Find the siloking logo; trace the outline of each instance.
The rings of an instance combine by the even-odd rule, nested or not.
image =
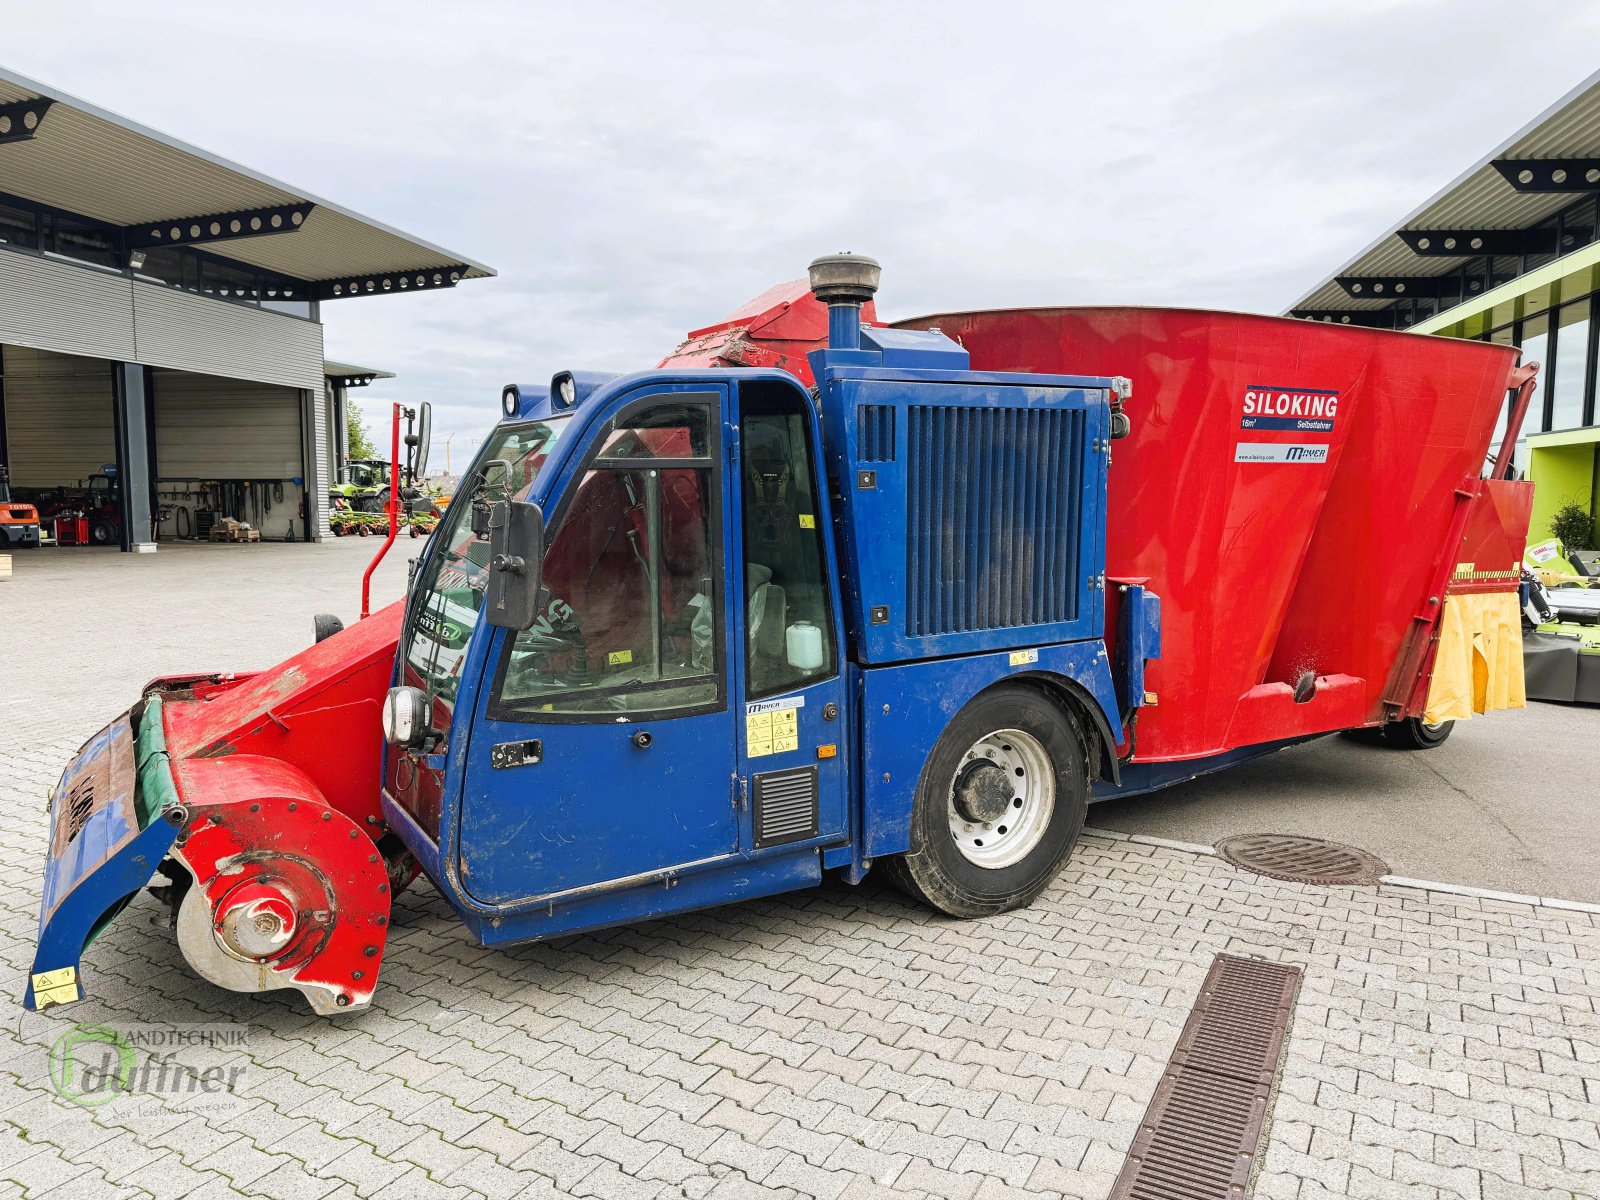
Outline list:
[[[1300,432],[1331,432],[1334,428],[1339,399],[1338,391],[1261,385],[1249,385],[1243,396],[1240,428],[1250,430],[1278,430]]]

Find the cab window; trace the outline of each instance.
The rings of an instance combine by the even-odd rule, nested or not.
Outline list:
[[[741,491],[747,654],[747,694],[752,700],[791,690],[832,675],[836,671],[830,597],[825,581],[822,533],[819,523],[818,482],[805,397],[782,385],[747,385],[741,389]]]
[[[405,639],[405,683],[425,688],[433,699],[434,720],[442,730],[449,727],[469,642],[480,616],[489,559],[489,542],[474,535],[470,527],[471,493],[481,477],[481,466],[467,476],[433,537],[433,546],[415,584]],[[546,464],[570,418],[560,417],[497,430],[478,461],[504,460],[511,466],[511,490],[519,499],[526,498]]]
[[[674,714],[721,705],[722,630],[717,588],[719,544],[712,398],[672,397],[623,414],[602,436],[548,545],[543,566],[544,608],[532,628],[515,635],[502,669],[495,702],[496,716],[537,720],[541,715],[589,717]]]

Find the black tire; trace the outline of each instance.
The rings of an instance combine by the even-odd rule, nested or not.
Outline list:
[[[335,615],[326,613],[316,613],[314,617],[314,641],[319,643],[342,631],[345,627],[341,619]]]
[[[91,543],[95,545],[109,545],[119,540],[117,527],[111,521],[97,520],[91,524],[90,537]]]
[[[1394,748],[1408,750],[1423,750],[1437,747],[1450,737],[1455,721],[1447,721],[1434,725],[1428,725],[1419,717],[1410,717],[1387,725],[1384,730],[1385,742]]]
[[[956,917],[971,918],[998,914],[1027,905],[1053,881],[1073,849],[1084,824],[1090,788],[1087,741],[1074,722],[1039,690],[1007,685],[979,695],[956,715],[934,746],[919,779],[912,812],[909,851],[884,863],[887,875],[896,886],[940,912]],[[1028,733],[1049,760],[1055,798],[1041,836],[1019,861],[999,867],[981,866],[969,860],[957,844],[951,828],[952,792],[964,759],[980,740],[1008,729]]]

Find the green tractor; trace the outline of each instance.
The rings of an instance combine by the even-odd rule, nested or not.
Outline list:
[[[354,459],[346,461],[342,481],[330,488],[331,507],[337,509],[341,500],[352,512],[379,513],[384,511],[391,478],[391,465],[387,460],[373,459]]]

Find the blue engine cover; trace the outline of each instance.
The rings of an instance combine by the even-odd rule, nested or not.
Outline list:
[[[812,355],[819,386],[828,463],[840,501],[834,511],[846,582],[846,619],[856,662],[878,664],[1098,638],[1103,634],[1104,511],[1109,439],[1109,379],[936,370],[898,365],[953,357],[936,343],[955,346],[936,333],[913,345]],[[863,341],[892,331],[866,329]]]

